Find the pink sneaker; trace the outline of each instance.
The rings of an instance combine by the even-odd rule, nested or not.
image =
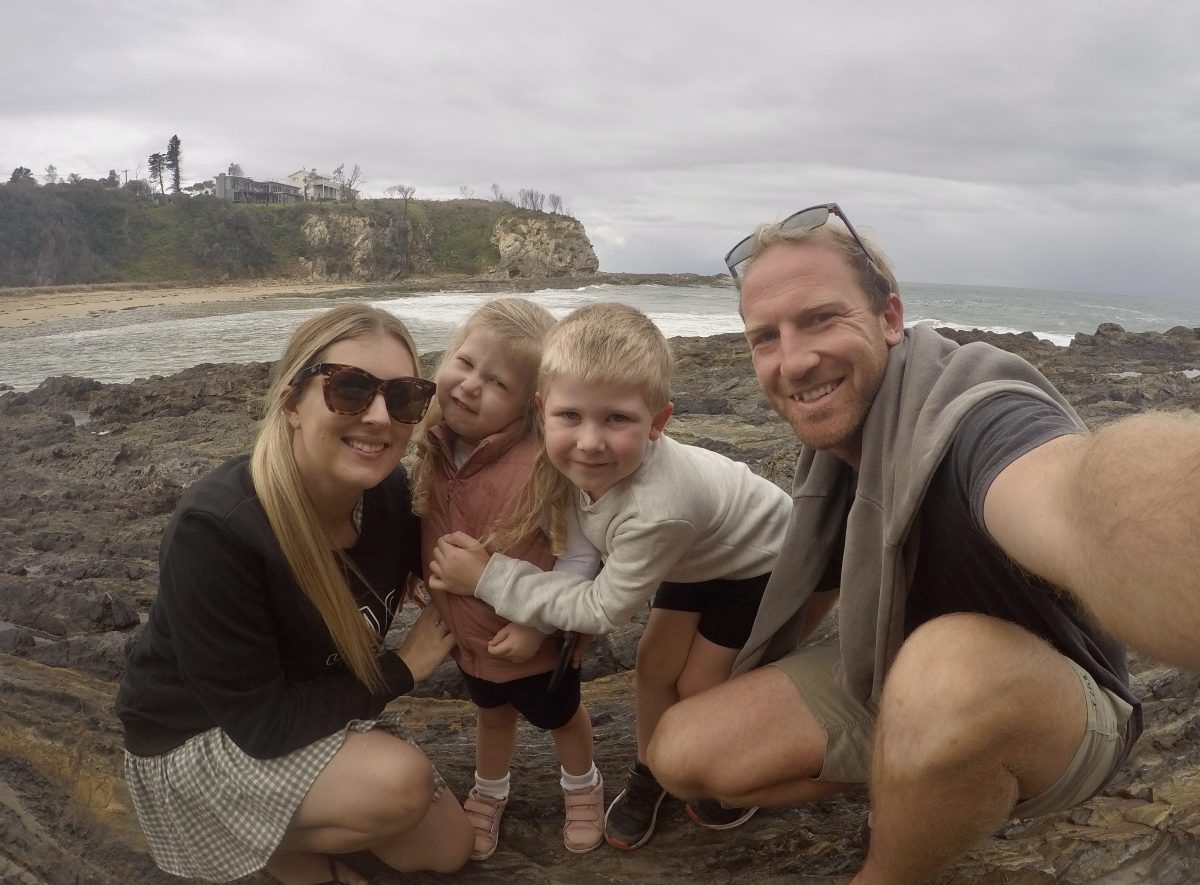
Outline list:
[[[598,775],[597,783],[594,787],[570,791],[564,790],[565,820],[563,831],[565,848],[574,853],[586,853],[597,847],[604,840],[604,787],[602,777]]]
[[[508,799],[495,799],[479,794],[476,789],[472,788],[463,804],[463,808],[472,824],[475,831],[474,847],[470,856],[472,860],[481,861],[490,858],[497,849],[500,822],[507,804]]]

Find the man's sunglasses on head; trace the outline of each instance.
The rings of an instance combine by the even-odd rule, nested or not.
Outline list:
[[[869,252],[845,214],[835,202],[813,206],[803,209],[785,218],[778,226],[782,231],[797,230],[812,230],[820,227],[828,221],[831,215],[835,215],[841,220],[872,266],[879,270]],[[755,248],[755,235],[751,234],[738,242],[725,256],[725,264],[735,281],[739,279],[738,269],[751,257]]]

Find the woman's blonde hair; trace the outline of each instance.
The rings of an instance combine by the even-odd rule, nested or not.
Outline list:
[[[382,673],[375,655],[375,633],[362,617],[344,571],[353,568],[327,532],[307,491],[294,457],[292,443],[293,432],[284,406],[298,401],[304,385],[290,386],[298,371],[321,362],[324,354],[336,342],[379,335],[390,336],[405,346],[418,366],[416,346],[404,324],[391,313],[363,304],[342,305],[308,319],[293,334],[274,369],[266,396],[264,419],[250,461],[251,478],[276,539],[301,590],[317,610],[329,630],[339,654],[360,681],[375,691],[384,688]]]
[[[529,300],[515,297],[503,297],[489,300],[476,310],[459,326],[451,343],[444,353],[438,369],[452,359],[472,331],[483,330],[493,335],[500,343],[505,355],[525,383],[526,404],[523,416],[526,432],[532,432],[537,414],[533,394],[542,352],[543,341],[556,321],[547,309]],[[413,509],[420,515],[427,515],[432,474],[443,454],[429,432],[445,418],[436,397],[413,437],[417,460],[413,469]]]
[[[638,388],[652,413],[657,413],[670,402],[673,361],[671,348],[659,329],[643,312],[624,304],[609,302],[586,305],[563,318],[545,338],[536,390],[544,399],[549,385],[559,378],[569,378],[590,385]],[[539,451],[530,480],[515,506],[513,520],[495,533],[502,540],[521,537],[548,520],[552,551],[558,556],[566,550],[565,514],[573,491],[572,483],[550,463],[544,442],[544,423],[537,421]]]

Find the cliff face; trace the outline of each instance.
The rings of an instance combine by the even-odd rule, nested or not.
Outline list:
[[[490,271],[490,275],[501,278],[530,277],[570,277],[594,273],[599,269],[598,261],[582,224],[577,219],[561,216],[541,217],[503,217],[497,221],[491,239],[500,252],[500,260]]]
[[[161,205],[122,189],[107,189],[94,182],[75,185],[18,187],[0,184],[0,286],[48,286],[107,282],[218,281],[297,276],[320,281],[366,280],[385,281],[412,274],[460,274],[495,279],[527,279],[576,276],[595,272],[599,264],[581,224],[573,218],[520,208],[503,201],[467,199],[445,200],[359,200],[356,204],[244,205],[210,197],[174,198]]]
[[[303,236],[310,248],[310,255],[298,257],[301,273],[310,280],[367,280],[384,279],[404,273],[408,267],[407,222],[392,217],[381,223],[368,215],[332,214],[311,214],[302,225]]]
[[[397,217],[381,219],[366,215],[336,212],[309,216],[302,228],[310,253],[298,259],[302,275],[312,280],[385,280],[411,273],[471,270],[457,264],[467,258],[462,247],[443,249],[443,243],[459,233],[458,240],[469,239],[469,234],[440,230],[436,221],[415,218],[411,221]],[[566,216],[526,214],[498,216],[487,235],[486,225],[477,231],[478,245],[489,243],[499,254],[485,256],[493,261],[482,272],[493,279],[577,277],[598,271],[598,259],[580,221]],[[485,216],[476,221],[485,223],[490,220]]]

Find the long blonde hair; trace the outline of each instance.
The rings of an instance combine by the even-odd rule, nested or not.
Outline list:
[[[551,382],[564,377],[587,384],[638,388],[652,413],[658,412],[670,402],[673,361],[671,348],[659,329],[643,312],[624,304],[612,302],[587,305],[564,317],[546,337],[536,386],[543,399]],[[540,419],[536,425],[540,449],[529,482],[516,503],[513,519],[496,531],[496,538],[503,540],[521,537],[548,520],[552,552],[560,556],[566,548],[565,512],[572,502],[573,486],[549,461],[544,440],[544,424]]]
[[[264,509],[276,539],[301,590],[317,610],[329,630],[339,654],[359,680],[376,692],[384,688],[382,673],[375,655],[375,635],[359,611],[343,568],[353,568],[327,532],[307,491],[293,455],[292,430],[284,406],[299,399],[303,385],[289,387],[298,371],[320,362],[323,354],[336,342],[378,335],[390,336],[405,346],[418,366],[416,346],[404,324],[390,313],[367,305],[355,303],[339,306],[307,320],[292,335],[280,360],[276,363],[266,396],[264,420],[251,456],[250,471],[256,494]]]
[[[444,353],[438,369],[452,359],[472,331],[479,329],[489,332],[499,340],[506,356],[525,382],[527,400],[523,417],[527,434],[534,429],[537,411],[533,396],[544,340],[555,322],[553,316],[543,307],[529,300],[515,297],[503,297],[490,300],[472,313],[458,328],[451,344]],[[443,453],[429,432],[445,418],[436,397],[413,437],[416,459],[413,469],[413,509],[421,516],[428,514],[431,478]],[[521,538],[512,538],[502,549],[506,549]]]

